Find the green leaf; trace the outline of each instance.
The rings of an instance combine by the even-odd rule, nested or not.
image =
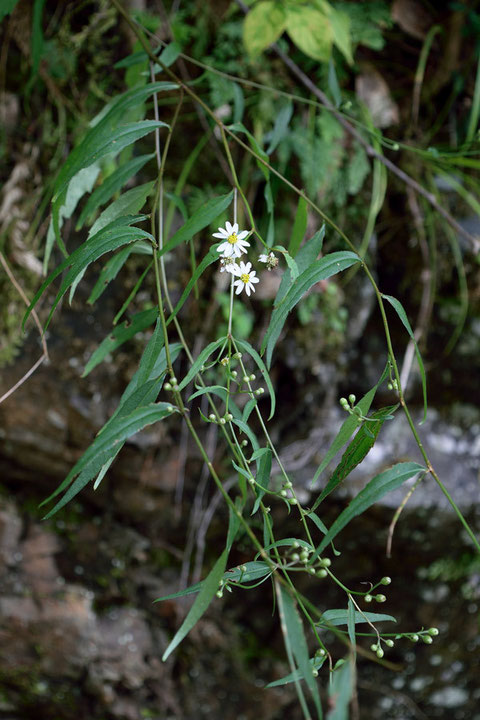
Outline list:
[[[38,290],[24,316],[23,325],[42,294],[58,275],[67,270],[44,327],[46,331],[56,307],[65,293],[79,275],[92,263],[104,254],[115,250],[124,245],[135,242],[141,239],[148,239],[154,243],[154,238],[147,232],[141,229],[127,225],[124,223],[137,221],[138,217],[121,218],[122,225],[117,221],[108,226],[84,243],[60,264],[49,276]]]
[[[107,203],[120,188],[132,177],[139,173],[146,163],[150,161],[156,154],[152,153],[136,157],[119,167],[103,181],[101,185],[92,193],[81,213],[76,226],[76,230],[80,229],[88,218],[94,213],[97,208]]]
[[[269,145],[266,151],[267,155],[270,155],[275,150],[278,145],[287,135],[289,124],[293,114],[293,103],[289,101],[281,107],[276,116],[274,126],[269,138]]]
[[[266,685],[265,688],[272,688],[285,685],[299,680],[303,679],[303,676],[299,670],[296,670],[295,672],[281,678]],[[312,674],[314,670],[319,670],[322,666],[327,658],[327,656],[316,656],[310,659],[311,670]]]
[[[319,625],[332,626],[348,625],[348,610],[344,609],[331,609],[324,612],[317,624]],[[386,621],[393,622],[397,622],[393,616],[385,614],[355,611],[354,618],[355,625],[370,622],[372,623]]]
[[[261,456],[257,462],[257,468],[256,481],[261,487],[256,489],[256,499],[251,514],[254,515],[257,511],[260,505],[260,503],[265,494],[265,490],[268,490],[270,481],[272,461],[272,453],[269,448],[265,448],[266,452]]]
[[[293,657],[300,673],[307,685],[313,698],[318,717],[322,719],[322,712],[320,698],[316,680],[313,675],[303,625],[294,600],[289,591],[278,583],[277,586],[277,593],[279,609],[284,639],[287,650]]]
[[[152,181],[132,188],[124,193],[103,211],[92,226],[89,232],[88,236],[89,238],[120,217],[138,213],[144,205],[154,185],[154,181]]]
[[[353,63],[351,36],[350,17],[346,13],[336,9],[329,4],[328,5],[328,16],[333,34],[333,41],[336,46],[344,56],[350,66]]]
[[[256,436],[249,426],[241,420],[234,417],[231,422],[237,426],[249,439],[254,450],[259,449],[259,444]]]
[[[313,505],[311,510],[315,510],[319,505],[352,471],[356,467],[360,464],[372,448],[386,419],[391,417],[392,413],[398,408],[398,405],[383,408],[373,413],[370,417],[370,421],[364,422],[342,456],[341,460],[324,489]]]
[[[118,326],[105,338],[97,349],[92,354],[85,367],[82,377],[86,376],[99,364],[104,360],[107,355],[111,353],[138,333],[151,326],[158,316],[158,308],[150,308],[134,315],[130,320],[126,320]]]
[[[66,492],[44,519],[48,519],[64,506],[83,489],[94,476],[101,471],[103,465],[109,461],[112,456],[116,455],[118,445],[145,427],[163,419],[178,409],[166,403],[158,403],[139,408],[128,416],[116,419],[105,432],[101,432],[54,493],[41,504],[47,503],[68,487]],[[75,481],[74,478],[79,475]]]
[[[297,265],[300,274],[304,272],[317,258],[322,248],[325,234],[325,224],[321,229],[314,234],[296,254],[295,258]],[[275,300],[275,306],[279,305],[285,296],[293,281],[289,268],[283,275]]]
[[[355,661],[356,658],[356,639],[355,626],[356,622],[355,613],[355,608],[351,596],[348,597],[347,618],[347,625],[349,638],[353,651],[353,655]]]
[[[172,237],[157,254],[162,255],[177,247],[180,243],[189,241],[194,235],[204,228],[212,223],[218,216],[224,212],[231,203],[233,196],[233,191],[226,195],[217,197],[210,200],[201,206]]]
[[[400,301],[394,297],[382,294],[382,297],[390,303],[397,313],[400,319],[407,331],[414,344],[415,352],[420,372],[421,378],[423,396],[424,406],[424,414],[422,422],[423,424],[426,420],[427,414],[427,401],[426,378],[425,370],[423,362],[413,331],[411,327],[405,311]]]
[[[340,449],[345,445],[362,421],[355,415],[349,415],[349,417],[345,420],[330,447],[323,460],[319,466],[312,480],[312,486],[320,475]],[[360,410],[362,415],[366,416],[369,410],[374,397],[378,388],[388,375],[389,369],[389,365],[387,364],[379,380],[375,386],[369,390],[357,404],[357,406]]]
[[[209,252],[196,268],[190,280],[184,290],[179,300],[172,313],[167,320],[167,326],[176,316],[189,296],[194,286],[207,267],[219,260],[220,256],[217,251],[218,243],[210,248]]]
[[[289,246],[289,252],[292,257],[296,256],[303,240],[307,228],[308,210],[308,206],[306,200],[302,197],[300,197],[298,202],[296,214]]]
[[[220,581],[223,575],[229,551],[225,548],[207,577],[203,582],[199,593],[194,603],[181,626],[168,646],[163,655],[161,660],[165,661],[169,656],[201,618],[207,609],[218,590]]]
[[[353,691],[352,672],[352,662],[348,659],[342,662],[341,666],[334,670],[331,676],[331,685],[329,688],[329,702],[331,709],[328,716],[328,720],[349,720],[349,712],[348,710]]]
[[[135,245],[129,245],[115,254],[106,262],[101,271],[98,279],[87,301],[89,304],[93,304],[101,295],[107,287],[108,285],[117,275],[134,249]]]
[[[248,341],[244,340],[235,340],[237,347],[252,358],[261,374],[262,380],[266,385],[270,395],[270,411],[269,420],[274,416],[276,404],[276,398],[274,388],[267,370],[263,361],[258,353]]]
[[[64,220],[71,217],[79,201],[85,193],[90,193],[100,172],[99,164],[95,163],[88,167],[80,170],[70,181],[66,192],[64,196],[64,201],[58,208],[56,218],[56,222],[58,230],[62,227]],[[54,219],[52,218],[48,227],[46,244],[43,263],[43,271],[45,275],[48,269],[48,265],[55,239]],[[62,252],[64,250],[61,246]]]
[[[226,336],[210,343],[199,355],[186,375],[178,386],[178,392],[184,389],[201,369],[210,356],[220,347],[225,345],[227,339]]]
[[[84,139],[70,154],[63,166],[56,180],[53,202],[57,202],[63,190],[75,174],[81,169],[89,166],[103,157],[111,153],[117,154],[126,147],[158,128],[167,127],[165,122],[153,121],[143,121],[124,124],[113,130],[99,130],[95,127],[91,129]]]
[[[348,523],[355,517],[361,514],[386,494],[394,490],[405,482],[419,473],[426,471],[424,467],[414,462],[405,462],[396,464],[396,465],[373,478],[367,485],[350,503],[340,514],[331,526],[329,531],[320,544],[311,559],[312,560],[320,554],[325,548]]]
[[[284,9],[279,3],[274,0],[265,0],[256,4],[252,10],[248,13],[245,19],[243,29],[243,38],[246,50],[253,59],[278,39],[284,31],[286,18]]]
[[[329,62],[328,81],[328,86],[335,105],[338,109],[342,103],[342,97],[340,88],[336,72],[334,63],[331,57]]]
[[[306,6],[293,6],[289,5],[287,9],[286,30],[295,45],[300,49],[308,56],[321,62],[328,62],[332,53],[333,31],[332,26],[328,18],[325,14],[314,8]]]
[[[0,23],[7,15],[11,14],[18,2],[18,0],[3,0],[2,4],[0,8]]]
[[[280,334],[290,311],[301,299],[306,292],[315,284],[320,281],[328,278],[358,262],[359,258],[356,254],[349,251],[343,251],[329,254],[323,258],[312,263],[296,280],[280,304],[273,311],[269,327],[262,342],[262,354],[266,348],[267,367],[270,367],[273,349]]]

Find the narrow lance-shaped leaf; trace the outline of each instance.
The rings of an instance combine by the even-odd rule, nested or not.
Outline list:
[[[262,353],[266,348],[267,367],[270,367],[273,349],[280,334],[289,313],[311,287],[318,282],[328,278],[358,262],[360,258],[354,253],[345,251],[332,253],[313,263],[300,275],[289,290],[279,306],[273,311],[269,327],[262,342]]]
[[[162,255],[177,247],[180,243],[188,241],[197,233],[212,223],[231,203],[233,196],[233,191],[226,195],[217,197],[210,200],[195,212],[186,222],[159,251],[158,254]]]
[[[348,710],[353,691],[352,672],[352,664],[350,659],[346,659],[333,673],[332,678],[332,683],[329,689],[329,701],[332,708],[328,716],[328,720],[349,720],[349,712]]]
[[[104,432],[99,434],[92,444],[77,463],[54,493],[41,504],[43,505],[51,500],[66,488],[68,488],[63,496],[44,518],[49,518],[76,496],[101,469],[104,464],[117,452],[117,445],[130,437],[145,427],[163,419],[178,409],[167,403],[159,403],[139,408],[128,416],[120,418]],[[75,480],[74,479],[76,475],[80,476]]]
[[[115,250],[122,246],[136,241],[143,238],[153,241],[153,237],[147,232],[141,229],[125,224],[139,219],[132,216],[132,218],[121,218],[125,225],[121,226],[117,223],[108,226],[84,243],[60,264],[49,276],[38,290],[24,316],[23,325],[42,294],[58,275],[68,268],[54,302],[45,325],[46,330],[56,307],[61,299],[75,279],[81,273],[93,262],[104,254]]]
[[[319,555],[325,548],[348,523],[355,517],[361,514],[376,502],[380,500],[387,493],[394,490],[408,480],[414,477],[419,473],[426,472],[425,468],[417,463],[413,462],[405,462],[396,465],[373,478],[367,485],[350,503],[334,522],[316,550],[311,559],[312,560]]]
[[[421,378],[423,396],[424,406],[424,414],[422,422],[425,422],[427,415],[427,401],[426,378],[425,370],[422,358],[412,329],[405,311],[400,301],[392,296],[382,294],[382,297],[390,303],[395,310],[414,344],[415,352],[420,372]]]
[[[346,443],[360,424],[362,422],[356,414],[352,414],[345,420],[321,463],[318,468],[312,480],[312,486],[333,458]],[[367,392],[357,404],[357,405],[363,416],[367,415],[374,397],[378,388],[388,375],[389,365],[387,364],[382,375],[376,385]]]
[[[151,181],[128,190],[106,208],[100,215],[92,226],[88,234],[89,238],[97,233],[113,221],[123,216],[137,214],[143,207],[147,198],[151,192],[155,181]]]
[[[325,234],[325,225],[323,225],[320,230],[315,233],[298,251],[295,256],[295,260],[298,268],[299,274],[303,273],[317,258],[322,248]],[[274,303],[275,307],[280,304],[294,281],[290,269],[287,269],[283,274],[281,282]]]
[[[219,588],[219,584],[224,572],[229,550],[225,549],[216,562],[206,579],[203,581],[202,586],[194,603],[181,626],[170,643],[162,656],[162,660],[165,661],[173,651],[196,624],[207,609]]]
[[[93,353],[86,365],[82,377],[84,377],[90,373],[94,367],[103,361],[108,354],[112,352],[128,340],[135,336],[138,332],[142,331],[149,327],[154,323],[158,316],[158,308],[150,308],[135,315],[129,320],[122,323],[118,326],[105,338],[97,349]]]
[[[269,420],[274,416],[276,404],[276,398],[274,388],[267,369],[261,357],[249,342],[245,340],[235,340],[236,344],[238,348],[249,355],[252,358],[261,374],[262,381],[264,381],[270,394],[270,411]]]
[[[55,185],[55,194],[52,201],[56,203],[62,192],[73,176],[81,169],[88,166],[111,153],[117,154],[123,149],[156,129],[168,126],[164,122],[152,120],[143,121],[124,124],[114,129],[99,127],[92,128],[81,143],[71,152],[60,172]]]
[[[311,508],[315,510],[322,501],[326,497],[349,475],[352,470],[360,464],[372,448],[386,419],[392,417],[392,413],[397,409],[398,405],[383,408],[375,412],[370,416],[368,421],[365,421],[345,451],[340,462],[334,471],[326,486]]]
[[[215,351],[220,347],[225,345],[227,339],[226,337],[222,337],[217,340],[209,344],[199,355],[186,375],[178,386],[178,392],[184,389],[201,369],[204,364]]]
[[[130,178],[138,173],[143,168],[145,164],[155,156],[154,152],[136,157],[126,163],[121,165],[96,188],[87,201],[80,215],[76,225],[77,232],[89,217],[100,207],[108,202],[113,196]]]
[[[348,610],[343,608],[341,609],[331,609],[324,612],[317,624],[327,626],[340,626],[348,624]],[[365,612],[355,611],[354,618],[355,624],[360,624],[370,622],[372,623],[385,621],[392,622],[397,622],[393,616],[381,613]]]
[[[278,583],[277,586],[277,594],[282,622],[282,629],[284,633],[285,644],[289,646],[298,668],[308,687],[312,696],[317,713],[318,718],[322,719],[322,712],[320,698],[316,680],[313,675],[306,641],[302,622],[294,601],[289,591]]]

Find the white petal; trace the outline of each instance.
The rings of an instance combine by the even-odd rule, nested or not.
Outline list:
[[[245,286],[245,290],[247,294],[247,296],[250,296],[250,285],[248,282]]]
[[[245,274],[249,274],[252,266],[253,265],[249,262],[248,261],[245,265]]]
[[[238,229],[239,229],[238,223],[234,223],[232,227],[232,232],[236,234],[238,233]]]
[[[219,227],[219,232],[215,233],[212,234],[213,237],[222,239],[226,239],[228,238],[228,234],[226,233],[224,229],[220,229]]]
[[[259,278],[256,277],[251,274],[250,275],[250,282],[253,283],[257,283],[259,282]]]
[[[244,286],[243,282],[240,280],[236,281],[233,285],[237,285],[236,293],[237,295],[241,293]]]
[[[234,231],[234,226],[231,225],[229,221],[227,221],[225,226],[227,234],[229,235],[236,231]]]
[[[243,231],[239,233],[237,233],[237,236],[238,240],[242,240],[249,234],[248,231]]]

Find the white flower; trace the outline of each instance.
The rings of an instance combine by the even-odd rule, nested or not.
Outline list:
[[[226,271],[235,274],[235,269],[237,266],[234,257],[220,257],[220,272],[224,272]]]
[[[238,232],[239,228],[237,222],[232,225],[227,220],[225,228],[218,228],[218,233],[213,233],[213,237],[219,238],[226,241],[217,247],[217,251],[223,254],[223,257],[240,257],[242,254],[247,252],[246,248],[251,245],[243,239],[248,235],[248,231],[244,231]]]
[[[267,256],[266,254],[262,254],[258,257],[259,262],[265,263],[267,265],[267,269],[270,270],[278,265],[278,259],[273,252],[270,252]]]
[[[251,291],[255,292],[254,284],[259,282],[259,278],[256,277],[256,272],[251,270],[252,265],[249,261],[245,264],[242,260],[239,264],[235,266],[232,272],[239,279],[234,281],[234,286],[236,286],[236,295],[240,294],[244,288],[249,297]]]

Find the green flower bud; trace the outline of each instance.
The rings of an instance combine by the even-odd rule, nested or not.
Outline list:
[[[242,353],[240,352],[238,352],[233,355],[233,357],[236,359],[241,359],[242,357]]]
[[[172,376],[170,380],[170,381],[172,384],[173,385],[177,385],[177,378],[174,376]]]
[[[386,601],[386,596],[382,594],[378,594],[375,596],[375,600],[378,602],[382,603]]]
[[[324,567],[327,568],[331,566],[331,560],[328,558],[323,558],[320,560],[320,564]]]
[[[342,408],[343,407],[345,409],[349,408],[349,406],[348,402],[346,398],[342,397],[339,402]]]
[[[387,639],[385,642],[388,647],[394,647],[394,641],[390,639]]]
[[[309,573],[313,575],[315,575],[316,572],[314,568],[312,567],[311,566],[308,570]]]
[[[286,490],[282,490],[280,493],[282,497],[287,497],[288,494]]]
[[[372,602],[373,598],[370,594],[366,594],[364,597],[364,601],[368,603]]]
[[[293,562],[297,562],[300,561],[300,555],[297,553],[293,553],[291,557]]]
[[[256,379],[256,375],[253,373],[251,373],[249,377],[250,382],[251,381],[254,381]]]
[[[318,670],[314,668],[312,671],[313,678],[314,677],[318,677]]]
[[[227,413],[226,418],[227,421],[229,421],[233,420],[233,415],[231,413]]]
[[[215,414],[212,413],[208,415],[209,419],[209,420],[214,421],[216,420],[216,418]]]
[[[356,396],[354,394],[350,394],[348,398],[348,402],[349,401],[351,405],[355,404],[356,400]]]
[[[241,443],[242,448],[243,447],[246,447],[248,445],[248,441],[247,440],[243,440]]]
[[[321,569],[316,572],[316,576],[319,578],[323,578],[327,577],[328,573],[327,570],[323,569]]]
[[[392,582],[390,577],[389,576],[385,576],[381,579],[380,583],[385,586],[392,584],[390,583]]]
[[[432,627],[426,632],[428,632],[430,636],[436,636],[440,633],[439,632],[438,628],[434,627]]]
[[[167,382],[164,386],[165,390],[170,391],[172,390],[172,386],[171,384]]]
[[[217,598],[222,598],[223,596],[223,592],[219,590],[216,594]]]
[[[236,378],[238,374],[236,370],[232,370],[234,371],[231,371],[231,374],[233,378]]]
[[[249,377],[245,375],[244,377],[243,375],[243,382],[247,383],[248,381],[249,383]]]
[[[290,498],[289,501],[291,505],[296,505],[297,503],[297,499],[295,498]]]
[[[418,634],[414,634],[409,637],[409,639],[413,642],[418,642],[419,638]]]
[[[372,652],[376,652],[378,649],[378,645],[376,644],[372,644],[370,647],[370,648]]]
[[[432,644],[433,642],[433,640],[431,636],[427,634],[428,635],[422,635],[421,637],[422,641],[426,644]]]
[[[226,422],[225,418],[220,418],[219,422],[221,423],[219,424],[225,425],[226,423]]]
[[[384,653],[383,649],[379,647],[376,652],[377,657],[379,658],[383,658],[384,654]]]

